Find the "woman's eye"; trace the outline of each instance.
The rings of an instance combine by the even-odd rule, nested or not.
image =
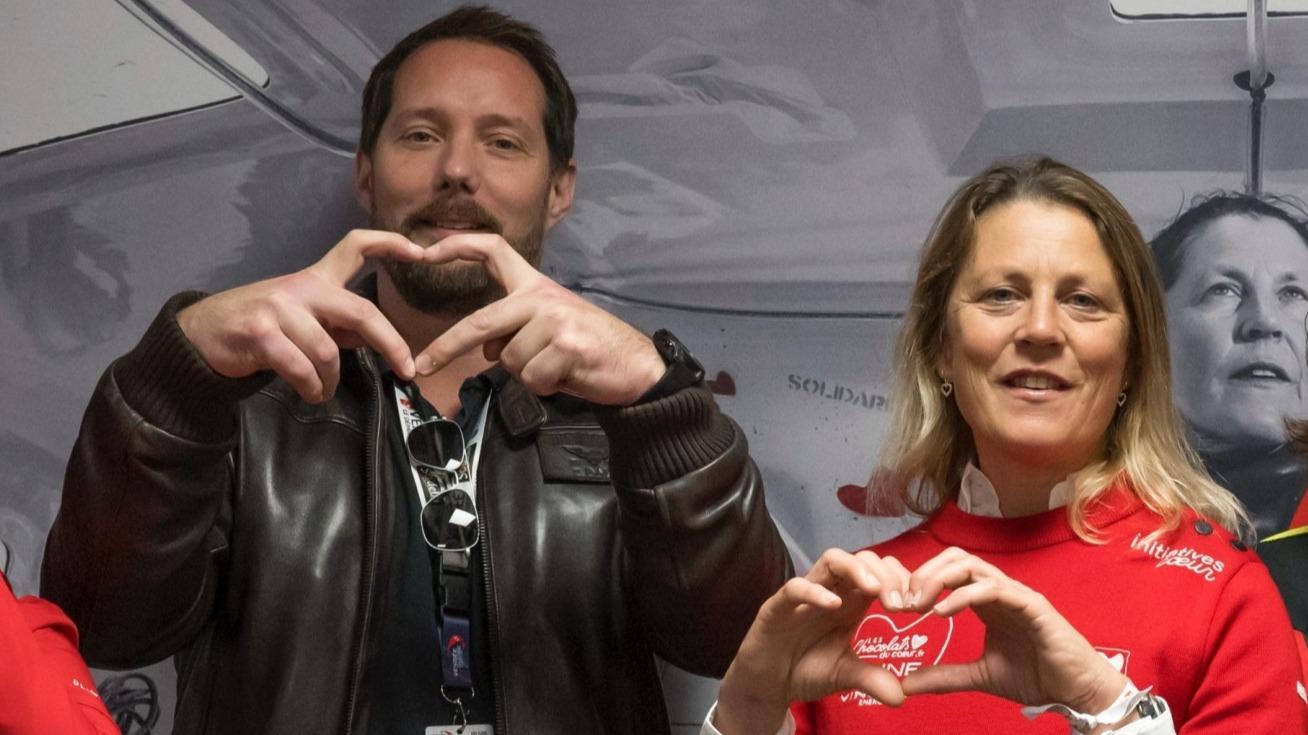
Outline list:
[[[1068,302],[1073,306],[1080,309],[1094,309],[1099,307],[1100,303],[1098,299],[1091,295],[1086,293],[1074,293],[1069,297]]]
[[[1236,284],[1227,282],[1222,282],[1210,286],[1204,293],[1205,297],[1241,297],[1241,292],[1239,288]]]
[[[1291,301],[1293,300],[1308,301],[1308,293],[1303,288],[1296,286],[1286,286],[1280,290],[1279,295],[1283,301]]]
[[[1016,292],[1011,289],[1005,288],[1001,288],[992,290],[985,295],[984,300],[987,303],[1002,305],[1009,304],[1017,300],[1018,296]]]

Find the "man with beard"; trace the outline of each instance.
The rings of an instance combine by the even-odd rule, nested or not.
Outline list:
[[[76,620],[92,665],[127,668],[178,655],[177,732],[645,733],[669,730],[653,654],[699,674],[722,674],[758,606],[790,571],[739,428],[717,411],[694,358],[666,331],[649,338],[536,271],[542,238],[571,207],[576,169],[572,156],[575,101],[549,47],[532,27],[485,8],[462,8],[412,33],[377,64],[365,90],[355,190],[373,228],[352,232],[305,270],[208,296],[186,292],[170,300],[138,346],[106,371],[86,415],[67,473],[63,505],[48,542],[42,588]],[[384,265],[357,293],[345,288],[369,257]]]

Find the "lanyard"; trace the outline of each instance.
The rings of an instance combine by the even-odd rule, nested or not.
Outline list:
[[[442,674],[441,696],[458,709],[458,721],[467,723],[462,690],[470,697],[474,696],[472,667],[472,640],[470,623],[471,603],[471,585],[470,552],[439,552],[428,546],[433,572],[433,592],[436,604],[436,623],[441,650]],[[417,492],[420,508],[439,493],[455,489],[465,492],[474,504],[481,446],[492,396],[487,395],[477,419],[465,439],[464,463],[453,472],[420,471],[414,463],[409,463]],[[406,443],[414,427],[432,418],[440,418],[439,413],[418,395],[412,399],[395,383],[394,391],[403,437]]]

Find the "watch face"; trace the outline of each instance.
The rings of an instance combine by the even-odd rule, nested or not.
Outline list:
[[[661,352],[663,353],[665,361],[670,362],[680,361],[685,354],[685,351],[680,343],[673,336],[665,334],[662,343],[663,346]]]
[[[652,338],[657,351],[666,364],[671,364],[680,361],[685,352],[678,340],[667,329],[660,329],[654,333]]]
[[[693,374],[688,379],[687,385],[702,379],[703,373],[703,367],[684,345],[669,330],[659,329],[652,337],[657,350],[664,361],[670,368],[679,366]]]
[[[679,340],[666,329],[659,329],[651,337],[654,346],[667,367],[666,373],[662,377],[640,400],[651,400],[668,396],[703,381],[704,369]]]

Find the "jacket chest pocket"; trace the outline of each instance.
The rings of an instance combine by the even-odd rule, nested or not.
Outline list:
[[[584,429],[544,428],[538,433],[536,441],[543,479],[547,482],[566,483],[610,483],[609,456],[609,444],[602,430],[592,428]]]

